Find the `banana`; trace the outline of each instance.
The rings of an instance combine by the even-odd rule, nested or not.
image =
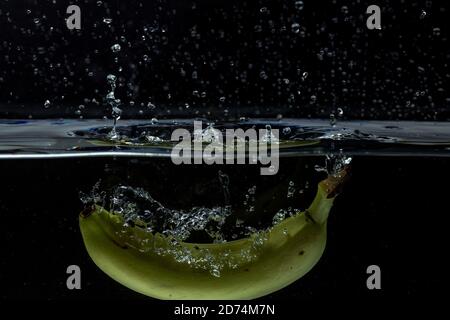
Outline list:
[[[148,296],[160,299],[186,299],[193,300],[208,299],[253,299],[276,291],[292,283],[310,271],[319,260],[325,249],[327,233],[327,218],[338,190],[348,171],[343,169],[338,175],[330,176],[319,183],[315,198],[308,209],[284,220],[267,231],[254,233],[247,238],[221,243],[199,244],[180,242],[170,237],[146,231],[145,223],[137,221],[131,226],[124,225],[123,218],[96,205],[80,213],[79,223],[85,246],[94,263],[109,276],[126,287]]]

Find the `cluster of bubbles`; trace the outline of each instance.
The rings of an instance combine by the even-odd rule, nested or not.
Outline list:
[[[267,125],[265,126],[264,135],[260,138],[260,142],[271,144],[279,144],[279,138],[278,138],[273,134],[271,125]]]
[[[135,221],[140,220],[146,223],[148,232],[159,232],[164,235],[171,237],[180,241],[186,241],[194,231],[205,231],[216,244],[224,241],[221,230],[226,218],[232,213],[228,207],[215,207],[211,208],[199,207],[195,207],[188,210],[179,210],[166,208],[160,203],[152,198],[148,192],[140,188],[134,188],[127,186],[117,186],[112,192],[109,206],[110,210],[122,216],[126,226]]]
[[[226,137],[222,139],[222,134],[226,134],[226,131],[224,132],[214,127],[214,123],[208,123],[206,128],[202,129],[201,128],[193,130],[193,142],[210,143],[217,143],[215,144],[225,143]],[[272,131],[272,125],[267,124],[263,131],[263,135],[259,139],[259,143],[274,144],[279,144],[280,140]],[[247,142],[246,140],[240,137],[234,137],[240,142]]]
[[[382,19],[383,29],[372,32],[367,30],[365,8],[356,0],[343,5],[335,1],[325,4],[293,0],[285,1],[223,2],[211,9],[206,1],[190,2],[180,6],[171,1],[153,2],[134,1],[125,6],[117,2],[83,2],[82,30],[67,30],[63,22],[66,17],[65,7],[54,1],[42,3],[28,2],[26,8],[12,2],[0,7],[1,46],[3,54],[0,63],[0,100],[16,112],[28,102],[38,102],[48,112],[54,112],[56,106],[74,105],[76,116],[102,114],[104,110],[99,103],[104,98],[104,79],[110,73],[117,75],[124,116],[173,116],[178,113],[211,118],[282,114],[295,117],[324,117],[337,118],[336,106],[346,106],[346,116],[350,118],[439,120],[448,118],[449,95],[448,90],[449,72],[442,65],[446,65],[448,33],[445,26],[447,10],[445,6],[427,1],[421,7],[405,2],[383,4],[383,12],[390,14],[389,19]],[[24,46],[23,43],[36,43],[38,46]],[[24,87],[21,79],[30,79]]]
[[[326,155],[325,160],[325,164],[324,166],[316,165],[314,169],[318,172],[324,172],[328,174],[330,176],[335,176],[339,175],[341,171],[351,163],[352,159],[353,158],[349,156],[344,153],[341,149],[340,152],[335,154],[330,154]]]
[[[219,143],[221,140],[221,135],[222,135],[221,131],[215,128],[214,127],[214,123],[208,123],[206,128],[202,129],[195,129],[193,132],[193,141],[195,142],[208,143]]]
[[[209,271],[214,276],[219,277],[222,270],[236,268],[258,258],[259,249],[267,240],[267,236],[271,228],[257,228],[245,225],[244,220],[236,219],[235,224],[238,230],[243,230],[242,234],[232,233],[231,239],[227,239],[223,232],[226,221],[232,214],[229,191],[229,177],[219,170],[218,175],[225,199],[225,205],[210,208],[204,207],[194,207],[188,210],[171,209],[166,207],[151,196],[149,192],[141,188],[122,185],[115,186],[107,192],[101,189],[101,181],[97,182],[89,193],[80,193],[80,199],[86,205],[96,204],[120,217],[121,224],[116,235],[127,241],[127,245],[135,246],[138,250],[172,258],[179,262],[186,263],[195,268]],[[245,237],[248,244],[237,249],[231,246],[229,252],[220,256],[214,254],[214,244],[222,244]],[[255,208],[256,185],[250,187],[245,195],[244,204],[246,214],[250,215],[254,214]],[[273,217],[272,226],[276,225],[288,217],[295,215],[300,210],[289,208],[278,210]],[[199,232],[206,233],[209,237],[211,245],[203,246],[199,244],[191,243],[192,236]],[[292,197],[296,190],[292,180],[288,186],[287,198]],[[137,227],[140,232],[135,232]]]
[[[195,269],[207,271],[214,277],[220,277],[223,270],[236,269],[257,259],[258,258],[260,249],[267,240],[267,232],[255,232],[252,236],[247,245],[236,248],[231,247],[227,250],[221,249],[221,254],[217,255],[214,251],[214,246],[206,246],[182,243],[175,238],[168,238],[157,234],[153,234],[133,232],[133,229],[127,228],[123,228],[115,234],[123,241],[144,253],[154,254],[162,257],[166,257],[176,262],[186,264]]]

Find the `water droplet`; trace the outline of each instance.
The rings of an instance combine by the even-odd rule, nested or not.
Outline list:
[[[211,270],[211,274],[215,277],[220,277],[221,275],[220,270],[218,268],[214,268]]]
[[[337,108],[337,115],[340,117],[342,117],[344,113],[344,112],[342,108]]]
[[[300,24],[298,23],[293,23],[291,26],[291,31],[294,33],[298,34],[300,31]]]
[[[420,19],[424,19],[426,17],[427,13],[425,10],[421,10]]]
[[[115,98],[114,93],[113,91],[109,92],[108,92],[106,96],[106,100],[109,101],[114,101]],[[111,84],[114,85],[116,84]]]
[[[436,27],[434,28],[433,29],[433,35],[436,36],[440,36],[440,28]]]
[[[112,114],[115,119],[118,120],[120,119],[120,115],[122,114],[122,110],[121,109],[117,107],[113,107]],[[120,103],[120,100],[119,101]]]
[[[295,191],[296,191],[294,182],[290,180],[288,188],[287,198],[292,198],[294,195]]]
[[[302,1],[295,1],[295,3],[294,4],[296,9],[300,11],[304,9],[304,2]]]
[[[330,113],[330,125],[334,127],[336,124],[336,118],[334,113]]]
[[[285,219],[285,212],[283,211],[278,211],[274,216],[272,221],[273,225],[279,224],[279,223]]]
[[[291,128],[289,127],[285,127],[284,129],[283,127],[282,133],[286,135],[291,133]]]
[[[317,164],[314,166],[315,171],[318,172],[327,172],[326,168]]]
[[[108,74],[107,76],[107,80],[109,84],[110,84],[114,83],[115,85],[116,80],[116,76],[112,74]]]
[[[50,107],[51,104],[49,100],[46,100],[44,103],[44,108],[46,108],[46,109]]]
[[[104,23],[109,25],[110,23],[111,25],[112,19],[113,18],[104,18],[103,21]]]
[[[113,44],[115,45],[111,46],[111,50],[115,53],[119,52],[121,50],[121,46],[118,44]]]

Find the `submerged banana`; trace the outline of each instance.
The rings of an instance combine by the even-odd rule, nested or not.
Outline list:
[[[339,186],[345,177],[346,170],[337,175],[329,177],[319,183],[317,193],[310,207],[306,210],[284,220],[267,231],[256,233],[247,238],[223,243],[202,244],[184,243],[160,234],[153,234],[145,230],[145,224],[137,222],[132,226],[124,226],[123,218],[97,206],[80,213],[79,223],[85,246],[90,256],[98,267],[115,280],[127,287],[145,295],[161,299],[251,299],[263,296],[283,288],[306,274],[319,260],[325,250],[327,218]]]

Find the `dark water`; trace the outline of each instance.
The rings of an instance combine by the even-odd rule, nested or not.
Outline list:
[[[3,142],[0,166],[1,187],[0,210],[2,244],[6,244],[0,264],[2,299],[140,299],[146,298],[114,282],[95,266],[85,250],[78,227],[78,214],[83,208],[79,192],[89,192],[94,184],[101,179],[110,185],[121,184],[144,188],[161,202],[172,207],[187,208],[194,205],[213,206],[225,202],[217,175],[219,171],[228,175],[231,200],[238,204],[249,187],[256,185],[259,192],[278,186],[286,188],[291,180],[305,192],[295,200],[298,207],[306,205],[315,193],[315,185],[327,174],[314,170],[315,166],[324,164],[326,153],[323,144],[317,151],[301,152],[290,151],[290,157],[281,157],[279,174],[272,176],[259,176],[258,166],[248,165],[185,165],[175,166],[168,157],[152,156],[120,155],[121,149],[114,155],[76,157],[76,153],[92,152],[85,145],[86,141],[74,137],[49,139],[54,142],[46,151],[42,144],[26,144],[32,141],[42,143],[42,139],[34,140],[22,132],[37,132],[34,122],[24,124],[3,122],[2,130],[16,130],[16,150]],[[326,252],[316,267],[301,280],[263,299],[282,299],[313,298],[336,295],[361,298],[410,296],[419,297],[438,295],[446,274],[443,268],[448,240],[446,232],[448,190],[446,183],[450,177],[448,151],[446,130],[427,131],[422,128],[437,128],[439,124],[382,124],[362,125],[362,132],[378,133],[386,139],[371,141],[377,145],[366,147],[364,140],[335,140],[349,145],[353,158],[351,165],[351,177],[337,199],[329,220],[329,237]],[[82,271],[82,290],[69,291],[66,287],[66,267],[72,264],[79,265]],[[366,268],[373,264],[379,265],[382,271],[382,290],[375,292],[366,288]],[[96,132],[88,122],[59,122],[60,126],[48,123],[46,129],[59,134],[62,128],[75,128],[84,132]],[[316,122],[309,122],[311,128],[301,134],[328,134],[339,129],[335,128],[324,133]],[[389,142],[391,138],[416,141],[404,149]],[[82,148],[69,151],[71,156],[63,158],[54,155],[64,154],[74,138]],[[423,129],[403,135],[404,127]],[[437,137],[437,143],[431,144],[430,136]],[[364,152],[357,152],[359,144]],[[424,150],[416,155],[413,150]],[[2,135],[2,141],[6,141],[7,135]],[[28,155],[39,155],[35,159]]]
[[[197,119],[202,122],[202,129],[207,130],[207,124],[213,124],[213,128],[225,134],[225,129],[263,129],[267,127],[279,130],[280,156],[324,155],[338,152],[342,149],[348,155],[420,156],[450,157],[450,125],[446,122],[380,121],[338,121],[332,125],[329,120],[313,119],[284,119],[280,120],[244,118],[240,121],[228,122]],[[150,120],[119,120],[116,130],[119,137],[111,141],[112,120],[70,120],[0,120],[0,158],[37,158],[110,156],[161,157],[170,157],[171,149],[178,142],[171,142],[171,135],[175,128],[185,128],[194,136],[193,119]],[[285,146],[282,142],[297,142],[294,146]],[[149,138],[158,138],[158,141],[148,141]]]

